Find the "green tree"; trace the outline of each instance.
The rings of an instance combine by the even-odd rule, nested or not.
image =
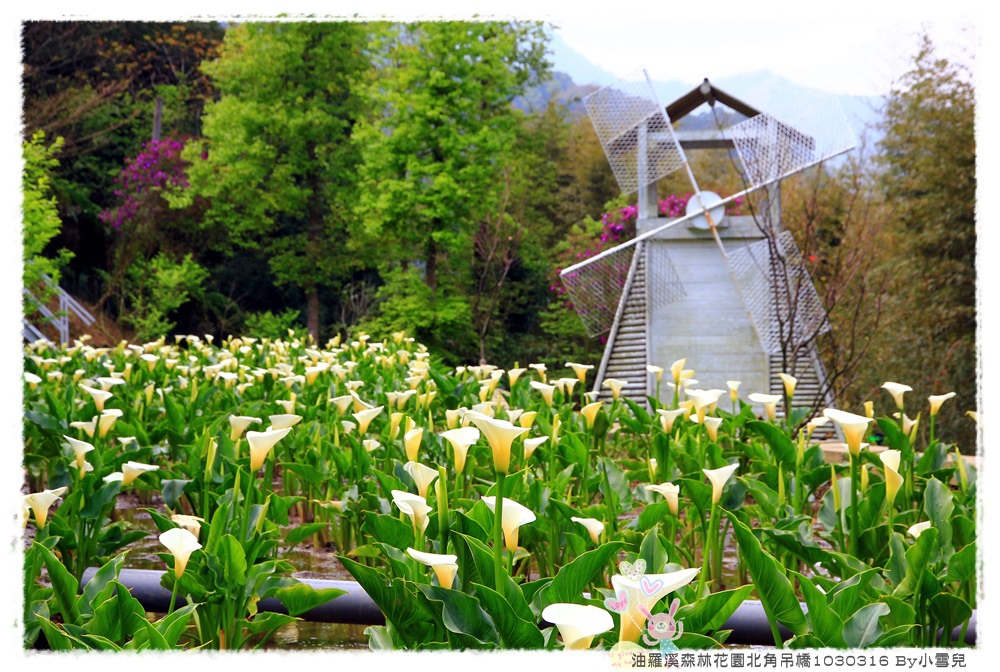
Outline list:
[[[943,407],[937,434],[958,440],[964,451],[975,448],[975,428],[961,413],[976,406],[976,244],[975,195],[976,191],[975,92],[968,68],[937,56],[930,38],[923,36],[911,69],[891,92],[885,111],[883,148],[885,197],[894,207],[897,254],[892,261],[894,281],[886,298],[885,327],[880,334],[876,361],[884,378],[911,385],[917,394],[959,393],[957,404]],[[915,398],[907,405],[913,415],[924,406],[923,399]],[[872,388],[884,381],[872,381]]]
[[[314,23],[241,24],[228,29],[218,60],[203,65],[221,96],[207,106],[203,120],[203,139],[189,144],[183,156],[192,162],[189,171],[190,188],[176,201],[179,206],[200,195],[208,200],[203,226],[226,230],[232,254],[240,250],[260,250],[277,284],[299,287],[305,295],[308,332],[318,341],[320,329],[320,294],[347,281],[356,263],[346,249],[357,158],[350,135],[361,106],[352,84],[370,64],[365,54],[366,26],[356,23]]]
[[[44,132],[38,130],[30,140],[22,144],[24,163],[22,178],[23,211],[22,222],[22,232],[24,265],[22,278],[23,286],[36,294],[43,301],[47,298],[44,291],[43,277],[47,276],[58,284],[60,269],[73,257],[69,251],[61,248],[53,259],[43,254],[50,241],[59,234],[62,224],[55,197],[51,193],[51,174],[58,166],[57,156],[62,146],[62,138],[57,138],[50,144],[46,145]]]
[[[93,300],[104,291],[93,270],[107,267],[106,249],[115,233],[101,222],[98,215],[115,204],[113,179],[127,156],[135,156],[152,136],[155,96],[164,99],[162,125],[165,133],[196,134],[203,101],[213,94],[209,81],[199,69],[202,60],[214,58],[224,30],[219,22],[189,23],[103,21],[32,21],[22,24],[23,110],[23,133],[26,141],[38,130],[65,139],[58,167],[52,173],[52,193],[56,197],[64,228],[52,244],[65,246],[76,254],[64,272],[64,287]]]
[[[544,56],[544,32],[540,24],[513,22],[431,22],[382,26],[373,43],[378,65],[375,75],[366,88],[367,107],[373,112],[354,132],[362,154],[357,212],[364,227],[354,240],[358,249],[378,245],[382,278],[380,315],[369,323],[373,329],[409,328],[419,339],[464,357],[485,353],[482,345],[498,303],[476,293],[477,280],[500,280],[502,266],[484,264],[483,250],[491,248],[487,239],[513,234],[512,182],[517,182],[516,150],[521,114],[510,105],[523,89],[548,71]],[[509,258],[513,252],[507,245],[499,256]],[[473,241],[481,231],[479,246]]]

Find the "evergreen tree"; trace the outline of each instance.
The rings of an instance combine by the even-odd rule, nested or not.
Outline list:
[[[357,23],[312,23],[239,24],[228,29],[218,60],[204,65],[221,97],[207,106],[203,120],[203,139],[189,144],[183,155],[192,162],[189,172],[190,185],[180,202],[184,203],[199,195],[209,200],[203,226],[224,228],[233,250],[253,250],[263,255],[276,283],[300,288],[305,297],[308,332],[319,341],[321,292],[340,289],[356,265],[346,248],[349,226],[354,222],[351,212],[357,156],[350,136],[361,107],[353,85],[370,64],[365,52],[367,27]]]

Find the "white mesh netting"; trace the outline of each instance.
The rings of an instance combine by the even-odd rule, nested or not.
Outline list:
[[[828,318],[791,233],[784,230],[776,237],[773,256],[767,239],[733,250],[729,255],[731,269],[759,333],[764,350],[770,354],[781,353],[783,341],[787,348],[794,348],[831,329]]]
[[[788,100],[781,109],[761,114],[734,125],[728,129],[743,164],[747,181],[755,188],[765,185],[813,164],[852,149],[856,140],[837,101],[831,96],[817,93]]]
[[[684,156],[665,111],[660,105],[644,71],[639,71],[613,84],[598,90],[584,97],[583,101],[610,165],[623,193],[630,194],[684,166]]]
[[[680,278],[668,254],[667,244],[660,242],[648,242],[647,246],[647,271],[648,295],[652,309],[656,310],[662,307],[683,299],[687,296]]]
[[[631,244],[623,244],[611,253],[575,270],[568,269],[561,274],[561,279],[574,309],[581,318],[589,335],[595,337],[610,330],[624,289],[637,245]]]

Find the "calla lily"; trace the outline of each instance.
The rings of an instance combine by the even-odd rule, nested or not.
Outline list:
[[[344,384],[348,389],[352,399],[353,409],[355,413],[358,413],[367,410],[372,410],[374,406],[362,400],[358,394],[353,390],[364,383],[361,381],[350,381]]]
[[[217,374],[216,379],[223,381],[225,389],[229,389],[234,386],[239,378],[237,374],[230,372],[222,371]]]
[[[87,442],[81,441],[64,435],[64,439],[68,441],[75,454],[75,463],[78,469],[80,469],[82,475],[85,463],[85,457],[87,453],[95,449],[93,445]]]
[[[113,396],[112,393],[97,389],[81,384],[80,383],[80,388],[89,393],[94,400],[98,413],[103,411],[105,402]]]
[[[286,414],[294,414],[296,405],[295,396],[294,392],[291,395],[292,398],[288,400],[276,400],[276,403],[280,405],[284,409]]]
[[[680,489],[678,485],[669,482],[656,485],[647,485],[645,489],[662,495],[668,503],[668,508],[675,517],[678,515],[678,497]]]
[[[400,424],[405,416],[403,412],[398,411],[390,413],[390,427],[389,436],[390,440],[394,440],[398,435]]]
[[[956,396],[956,392],[951,392],[941,395],[933,395],[928,397],[930,405],[930,415],[933,417],[937,415],[943,402]]]
[[[445,411],[446,427],[450,430],[458,428],[460,418],[462,411],[461,409],[449,409]]]
[[[742,381],[729,380],[731,381],[726,381],[730,393],[730,397],[733,402],[737,401],[738,397],[738,388]]]
[[[359,435],[364,435],[367,431],[369,425],[372,420],[382,412],[383,406],[366,409],[353,413],[353,417],[358,421],[358,431]]]
[[[902,410],[904,407],[904,403],[903,396],[905,392],[912,391],[910,386],[893,382],[887,382],[882,385],[882,388],[887,390],[891,394],[898,409]]]
[[[891,506],[903,482],[903,478],[899,473],[899,465],[901,454],[899,450],[886,450],[880,453],[880,458],[884,466],[886,489],[886,498],[890,506]]]
[[[718,430],[724,419],[717,417],[705,417],[704,423],[709,439],[715,443],[718,439]]]
[[[902,430],[905,435],[910,438],[911,441],[915,440],[915,436],[919,421],[920,414],[919,413],[916,419],[911,419],[904,413],[902,416]],[[893,414],[893,418],[899,419],[901,413],[897,412]]]
[[[587,365],[570,362],[566,362],[565,366],[573,369],[580,383],[584,383],[588,371],[593,369],[594,365]]]
[[[123,411],[119,409],[106,409],[97,419],[97,429],[98,437],[101,438],[105,437],[113,426],[119,417],[122,417]]]
[[[127,461],[122,468],[123,478],[122,483],[122,487],[127,487],[137,478],[144,473],[159,470],[158,466],[132,461]]]
[[[738,462],[723,467],[711,470],[703,469],[703,472],[712,484],[713,490],[713,505],[717,504],[721,499],[723,488],[739,466]]]
[[[576,384],[577,384],[578,380],[574,378],[561,378],[554,381],[554,385],[560,390],[560,392],[567,395],[571,395]]]
[[[664,371],[663,367],[652,365],[647,365],[646,367],[647,373],[654,374],[655,378],[658,383],[661,381]]]
[[[24,380],[29,386],[32,390],[36,389],[37,385],[42,382],[41,378],[35,374],[30,372],[24,372],[23,377]]]
[[[427,515],[432,509],[426,502],[425,498],[408,492],[396,490],[392,490],[393,504],[394,502],[401,512],[410,517],[415,533],[419,533],[426,529],[430,522]]]
[[[551,406],[553,402],[553,394],[555,390],[555,386],[542,383],[538,381],[530,381],[530,385],[532,389],[538,390],[541,394],[547,406]]]
[[[381,446],[380,442],[374,439],[365,439],[361,442],[366,451],[370,453],[372,452]]]
[[[95,416],[92,420],[87,422],[79,421],[70,422],[70,427],[83,430],[86,435],[90,438],[93,438],[96,430],[97,422],[97,417]]]
[[[620,574],[612,575],[612,584],[616,595],[624,594],[624,600],[619,637],[619,641],[637,641],[645,625],[648,614],[653,606],[667,594],[688,584],[694,579],[699,571],[696,567],[663,574],[643,575],[636,578],[628,578]]]
[[[147,368],[150,372],[154,369],[156,364],[159,360],[158,356],[146,353],[148,354],[143,354],[139,357],[147,364]]]
[[[912,525],[907,531],[909,535],[915,538],[915,539],[919,537],[922,532],[925,531],[931,527],[931,521],[924,521],[919,523]]]
[[[523,409],[511,408],[507,408],[505,411],[507,417],[506,419],[513,424],[517,423],[519,418],[524,411]]]
[[[593,542],[596,544],[600,544],[600,536],[603,531],[605,526],[602,521],[592,518],[571,517],[571,521],[576,522],[584,526],[587,530]]]
[[[524,460],[527,461],[536,449],[539,446],[548,440],[548,437],[544,436],[524,440]]]
[[[519,378],[527,369],[525,368],[513,368],[506,371],[508,376],[510,385],[512,387],[514,386]]]
[[[417,460],[423,433],[423,428],[419,427],[415,427],[405,433],[404,438],[405,453],[409,461],[414,462]]]
[[[824,410],[823,415],[829,418],[838,424],[843,432],[851,455],[855,457],[859,457],[861,448],[861,443],[867,430],[868,426],[872,419],[837,409],[829,408]]]
[[[230,436],[231,440],[236,441],[240,439],[248,428],[250,424],[263,422],[260,418],[245,416],[241,416],[231,415],[229,419],[231,427],[231,431]]]
[[[446,589],[450,589],[453,583],[458,568],[457,564],[457,556],[449,554],[441,554],[422,552],[410,547],[406,551],[408,555],[419,562],[431,567],[437,576],[439,585]]]
[[[45,490],[41,492],[28,494],[24,498],[24,504],[32,510],[34,514],[36,525],[39,529],[44,528],[47,521],[48,510],[66,491],[68,487],[62,487],[54,490]]]
[[[530,429],[537,415],[537,411],[525,411],[519,416],[517,421],[519,426],[526,429]],[[512,419],[511,422],[515,422]]]
[[[541,381],[545,383],[546,377],[547,366],[543,363],[537,363],[535,364],[529,364],[529,368],[533,369],[538,375]]]
[[[246,436],[250,449],[250,468],[251,472],[256,473],[264,463],[266,458],[276,443],[283,438],[291,431],[290,426],[282,429],[271,429],[265,432],[247,431]]]
[[[183,514],[174,514],[170,516],[170,520],[183,529],[187,530],[197,538],[200,534],[201,524],[206,521],[202,518],[195,516]]]
[[[495,418],[496,414],[494,406],[496,402],[492,400],[480,403],[474,404],[470,410],[476,413],[484,415],[491,418]],[[471,417],[469,417],[469,421],[471,422]]]
[[[776,411],[777,403],[783,398],[779,395],[759,393],[753,393],[747,396],[749,400],[755,403],[759,403],[763,405],[768,418],[771,423],[776,422]]]
[[[301,416],[294,414],[282,414],[278,415],[270,415],[269,418],[271,429],[280,429],[289,428],[297,424],[302,420]]]
[[[501,525],[503,530],[505,545],[508,551],[513,552],[517,549],[518,541],[519,527],[537,520],[533,512],[517,502],[505,497],[503,500]],[[496,502],[496,496],[482,497],[482,500],[491,511],[495,512]]]
[[[584,416],[588,428],[593,428],[596,417],[604,403],[603,401],[596,401],[586,405],[581,408],[580,413]]]
[[[796,388],[797,380],[795,377],[785,373],[779,373],[778,375],[783,382],[785,393],[788,397],[792,397]]]
[[[699,424],[704,421],[707,412],[710,407],[717,402],[723,391],[715,389],[711,390],[692,389],[694,390],[684,390],[688,396],[693,402]]]
[[[431,468],[414,461],[408,461],[404,466],[405,471],[410,475],[416,485],[419,495],[426,499],[428,489],[433,481],[438,477],[439,473],[436,469]]]
[[[685,409],[680,408],[678,409],[670,410],[658,409],[658,413],[660,417],[661,426],[664,432],[671,433],[677,418],[685,414]]]
[[[495,470],[505,474],[509,471],[511,446],[516,438],[530,430],[523,427],[516,427],[507,421],[495,419],[480,413],[470,412],[466,414],[479,429],[486,438],[492,450]]]
[[[330,402],[335,404],[338,409],[338,412],[342,415],[346,413],[353,403],[353,397],[350,395],[344,395],[328,399]]]
[[[592,605],[581,605],[569,603],[555,603],[546,607],[542,613],[542,618],[556,626],[562,639],[565,650],[581,650],[589,648],[594,637],[613,628],[614,623],[610,614],[603,609]]]
[[[675,384],[679,385],[682,377],[682,373],[686,364],[686,358],[684,359],[678,360],[673,363],[670,368],[672,377]]]
[[[814,418],[813,418],[806,423],[807,436],[811,436],[817,428],[829,424],[830,418],[823,416],[819,416]]]
[[[462,427],[449,430],[440,434],[441,437],[446,439],[453,446],[455,471],[459,474],[463,472],[469,448],[480,438],[480,431],[474,427]]]
[[[174,557],[174,569],[176,578],[181,578],[192,553],[202,547],[196,536],[186,529],[178,527],[166,531],[159,535],[159,540],[171,553]]]
[[[874,418],[874,405],[873,401],[864,401],[865,416],[872,419]]]
[[[621,391],[628,383],[627,381],[618,379],[608,378],[603,381],[602,387],[610,389],[612,393],[613,400],[618,400],[620,396]]]

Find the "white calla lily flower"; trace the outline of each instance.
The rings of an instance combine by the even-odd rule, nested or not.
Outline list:
[[[508,551],[513,552],[518,548],[519,527],[537,520],[534,512],[515,501],[505,497],[503,500],[501,526],[503,530],[505,545]],[[496,501],[495,495],[481,498],[488,508],[495,513]]]
[[[562,639],[565,650],[580,650],[589,648],[595,636],[613,628],[614,623],[610,614],[605,610],[592,605],[581,605],[569,603],[555,603],[547,606],[542,613],[542,618],[556,626]]]

